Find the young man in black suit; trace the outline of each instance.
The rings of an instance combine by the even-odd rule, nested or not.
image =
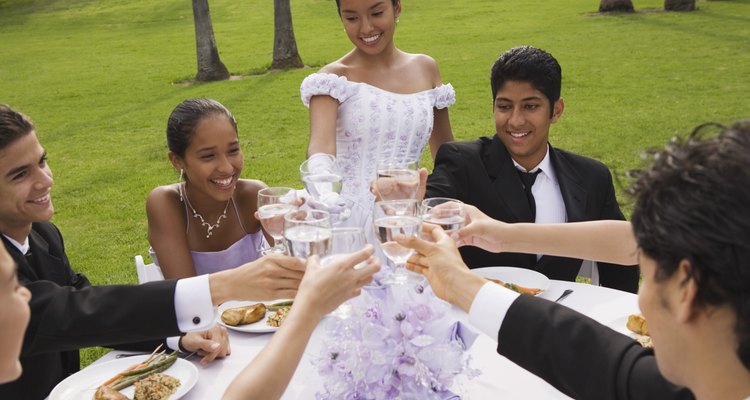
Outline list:
[[[592,159],[554,148],[548,142],[550,125],[558,121],[565,107],[561,96],[561,67],[548,52],[529,46],[512,48],[500,56],[493,66],[491,75],[496,135],[467,142],[453,142],[442,145],[437,153],[434,170],[427,180],[426,197],[445,197],[454,198],[477,207],[492,218],[508,222],[558,223],[607,219],[625,220],[616,200],[610,172],[604,164]],[[470,268],[493,266],[512,266],[534,269],[551,278],[574,281],[582,263],[580,259],[513,253],[494,254],[475,247],[463,247],[461,251],[463,259]],[[599,267],[600,283],[605,286],[636,293],[638,287],[639,273],[638,267],[601,263]]]
[[[425,274],[436,294],[469,313],[469,320],[482,332],[498,340],[497,352],[576,399],[692,399],[750,400],[750,215],[750,120],[723,129],[719,135],[705,140],[695,134],[685,141],[670,143],[665,150],[654,154],[654,166],[639,174],[631,192],[637,198],[631,222],[599,221],[555,225],[509,224],[491,219],[470,206],[470,223],[456,234],[459,245],[472,244],[493,251],[541,252],[625,263],[639,261],[644,277],[639,292],[639,304],[652,339],[653,349],[643,348],[634,339],[616,332],[564,306],[532,296],[520,295],[475,275],[461,261],[453,240],[438,228],[431,232],[436,243],[410,238],[401,242],[421,253],[410,259],[409,269]]]

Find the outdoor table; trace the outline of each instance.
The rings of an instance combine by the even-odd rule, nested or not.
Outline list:
[[[541,379],[519,367],[504,357],[497,354],[495,340],[480,334],[469,351],[472,357],[472,367],[482,371],[482,375],[470,380],[464,380],[455,392],[466,399],[506,398],[511,399],[570,399]],[[261,350],[271,338],[273,334],[250,334],[229,330],[232,353],[229,357],[216,361],[205,367],[200,367],[198,356],[189,360],[198,366],[200,376],[195,386],[182,399],[191,400],[219,399],[231,381]],[[560,303],[609,326],[630,314],[639,312],[636,295],[629,293],[593,285],[563,281],[552,280],[549,289],[539,296],[553,301],[566,289],[574,289],[573,293]],[[296,371],[282,399],[289,400],[297,399],[302,400],[314,399],[316,393],[322,386],[312,361],[320,355],[320,336],[323,329],[317,329],[311,339]],[[121,351],[111,351],[91,365],[114,359],[117,354],[126,353]],[[454,307],[452,312],[457,319],[468,324],[468,316]],[[618,323],[617,330],[623,332]]]

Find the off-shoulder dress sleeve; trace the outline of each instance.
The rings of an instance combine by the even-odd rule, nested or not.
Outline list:
[[[322,95],[326,95],[336,99],[339,103],[343,102],[351,95],[348,89],[348,81],[346,77],[327,73],[313,73],[305,78],[300,86],[301,100],[305,106],[309,108],[310,100],[313,96]]]
[[[450,106],[455,103],[455,91],[451,84],[449,83],[437,87],[433,89],[434,101],[434,107],[440,109],[446,108]]]

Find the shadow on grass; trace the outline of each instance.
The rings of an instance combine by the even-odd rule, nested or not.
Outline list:
[[[271,69],[269,64],[263,67],[251,69],[246,71],[235,74],[231,74],[228,80],[231,81],[242,80],[248,77],[259,76],[264,76],[292,71],[313,69],[318,70],[327,63],[317,63],[310,65],[306,64],[303,68],[283,69]],[[223,81],[205,82],[197,81],[193,76],[188,77],[183,77],[172,81],[172,84],[176,86],[185,87],[195,86],[214,83]]]

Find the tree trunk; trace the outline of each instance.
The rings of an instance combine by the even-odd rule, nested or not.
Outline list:
[[[279,69],[302,68],[304,65],[299,55],[294,34],[290,4],[290,0],[274,0],[274,43],[272,69]]]
[[[665,0],[664,5],[664,9],[668,11],[691,11],[695,10],[695,0]]]
[[[634,12],[634,8],[631,0],[601,0],[599,7],[599,12]]]
[[[215,81],[228,79],[230,75],[225,65],[221,62],[214,36],[208,3],[208,0],[192,0],[196,40],[197,59],[198,71],[196,76],[196,80],[201,81]]]

